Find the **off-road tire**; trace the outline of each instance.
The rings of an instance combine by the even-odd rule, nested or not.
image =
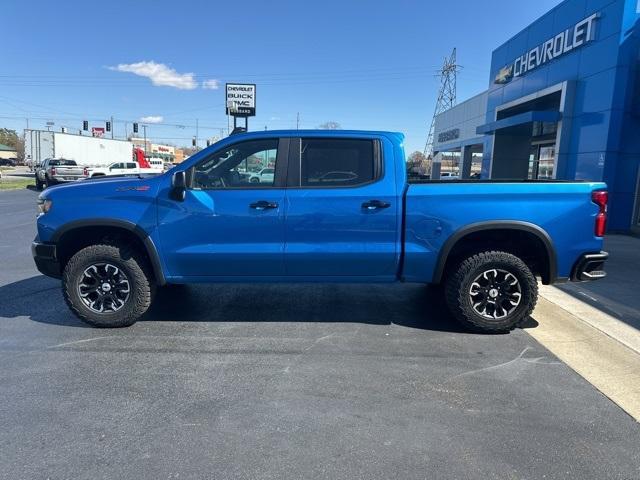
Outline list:
[[[447,274],[445,282],[445,297],[448,308],[456,320],[470,330],[483,333],[506,333],[516,328],[526,320],[535,308],[538,295],[538,288],[536,278],[526,264],[519,258],[512,254],[499,251],[488,251],[478,253],[463,260],[453,267]],[[474,308],[470,290],[475,279],[484,272],[491,269],[498,269],[508,272],[517,278],[521,292],[520,304],[504,318],[496,319],[489,319],[477,312]]]
[[[67,263],[64,269],[62,279],[62,285],[65,301],[74,314],[84,322],[95,327],[104,328],[115,328],[131,326],[146,313],[150,306],[155,293],[155,286],[149,265],[144,257],[131,247],[124,245],[104,243],[89,246],[77,252]],[[124,305],[118,311],[98,313],[90,309],[81,299],[78,287],[79,281],[85,270],[92,265],[101,262],[107,262],[122,270],[129,282],[130,286],[129,296]]]
[[[36,190],[38,191],[42,191],[44,187],[44,183],[38,179],[37,174],[35,177],[35,182]]]

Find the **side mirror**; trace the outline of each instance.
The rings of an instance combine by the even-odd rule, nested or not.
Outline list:
[[[186,196],[186,175],[185,171],[179,171],[172,174],[171,187],[171,191],[170,193],[172,198],[178,201],[184,201]]]

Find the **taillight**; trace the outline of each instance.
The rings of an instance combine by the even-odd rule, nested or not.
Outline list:
[[[51,175],[55,175],[56,174],[56,170],[55,167],[52,167],[51,170]]]
[[[592,201],[599,207],[599,211],[596,217],[595,224],[595,235],[599,237],[603,237],[606,231],[607,217],[608,191],[592,191]]]
[[[84,167],[83,172],[83,176],[86,176],[84,177],[88,176],[88,168],[86,167]]]

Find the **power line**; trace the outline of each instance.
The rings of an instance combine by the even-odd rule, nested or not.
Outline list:
[[[332,73],[300,74],[280,76],[258,75],[246,75],[246,77],[264,86],[330,84],[351,83],[392,80],[405,80],[409,78],[423,78],[432,74],[432,70],[424,68],[420,70],[406,70],[398,69],[376,72],[356,71],[349,73]],[[127,77],[117,78],[98,77],[94,78],[70,77],[43,77],[5,76],[0,78],[0,85],[5,86],[36,87],[103,87],[107,86],[134,87],[148,86],[149,79],[140,77],[136,78]]]
[[[325,69],[321,71],[287,72],[278,71],[273,73],[231,72],[199,73],[190,73],[191,77],[195,78],[228,77],[272,78],[285,77],[294,77],[298,76],[307,77],[365,74],[387,73],[423,71],[431,67],[419,66],[410,67],[404,66],[402,67],[388,67],[362,68],[330,71]],[[104,78],[100,75],[65,75],[41,73],[30,73],[28,74],[1,74],[0,78],[34,78],[57,79],[79,79],[92,80]],[[115,75],[122,72],[116,72]]]
[[[0,115],[1,119],[23,120],[27,118],[30,120],[43,120],[47,121],[52,120],[63,121],[67,122],[72,121],[76,121],[81,122],[85,120],[92,122],[103,122],[108,121],[110,116],[100,117],[93,117],[89,116],[83,117],[79,116],[75,117],[36,116],[32,115],[18,115],[14,116],[10,115]],[[143,122],[139,120],[122,120],[118,119],[113,122],[118,124],[133,123],[137,123],[152,126],[165,127],[188,128],[195,129],[197,125],[193,124],[178,124],[161,122],[155,123]],[[198,124],[196,128],[210,130],[219,130],[227,126],[222,126],[202,125]]]

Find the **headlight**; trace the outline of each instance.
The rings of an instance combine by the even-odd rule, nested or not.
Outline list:
[[[38,208],[38,214],[40,215],[48,213],[52,206],[52,201],[48,199],[45,199],[39,198],[37,202]]]

